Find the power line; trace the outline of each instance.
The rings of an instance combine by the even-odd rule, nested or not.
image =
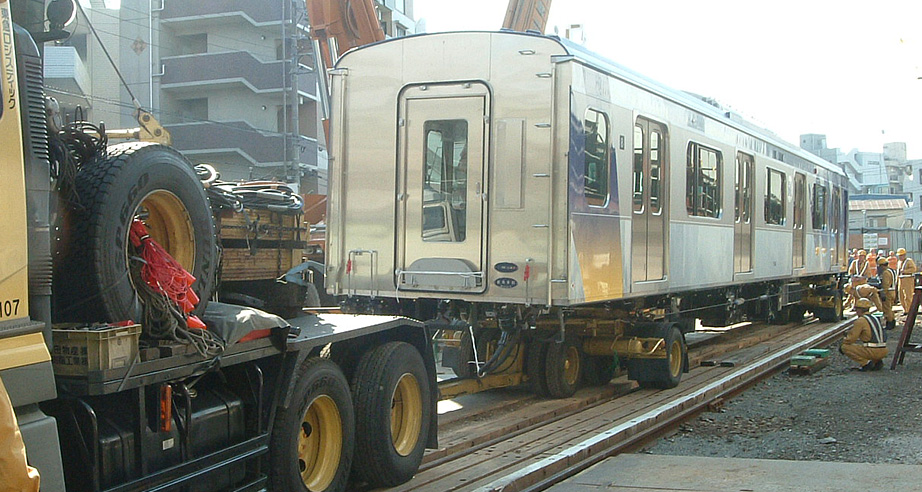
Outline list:
[[[165,111],[161,109],[153,112],[161,116],[173,116],[184,120],[183,123],[209,123],[230,129],[268,136],[291,137],[295,135],[276,131],[254,128],[240,127],[224,122],[207,119],[193,118],[179,112]],[[134,106],[117,100],[93,95],[76,93],[57,87],[46,85],[44,89],[58,94],[87,99],[102,102],[118,107],[135,110]],[[118,115],[125,116],[134,117],[134,113],[121,112],[117,112]],[[305,138],[314,138],[309,136],[300,135]]]

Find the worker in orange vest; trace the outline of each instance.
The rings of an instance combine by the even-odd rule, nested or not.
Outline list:
[[[898,264],[896,269],[899,279],[899,291],[900,303],[905,313],[909,312],[914,290],[914,280],[913,275],[917,270],[916,265],[912,259],[907,256],[907,252],[905,248],[900,248],[897,250]]]
[[[882,368],[883,364],[882,360],[888,355],[888,349],[886,343],[886,337],[879,319],[875,316],[868,315],[868,311],[872,302],[864,297],[855,301],[855,307],[858,317],[842,342],[838,350],[860,365],[859,370],[864,371],[878,370]]]
[[[897,299],[897,284],[898,278],[895,270],[888,268],[888,258],[881,255],[877,257],[878,265],[878,277],[880,280],[880,289],[879,293],[881,298],[882,309],[886,322],[885,329],[889,330],[895,328],[895,317],[892,308]]]
[[[867,278],[873,275],[869,271],[871,266],[867,256],[867,251],[863,250],[857,251],[857,258],[849,265],[847,274],[850,281],[844,286],[843,290],[847,296],[844,304],[846,308],[852,305],[858,296],[855,290],[856,286],[867,283]]]

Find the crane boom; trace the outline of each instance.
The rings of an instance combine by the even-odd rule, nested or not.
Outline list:
[[[521,32],[533,30],[542,33],[544,32],[547,22],[552,0],[510,0],[503,24],[503,28]]]
[[[311,29],[311,37],[319,43],[325,67],[332,67],[339,55],[343,52],[351,48],[384,40],[385,36],[376,16],[373,0],[305,0]]]

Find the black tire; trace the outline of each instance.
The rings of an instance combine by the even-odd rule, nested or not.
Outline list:
[[[146,222],[151,236],[196,278],[193,288],[200,300],[193,313],[201,314],[214,291],[218,259],[213,218],[208,199],[191,163],[174,149],[151,143],[133,142],[112,146],[107,153],[83,165],[75,178],[79,200],[63,227],[64,234],[59,237],[58,262],[55,270],[56,318],[72,321],[114,321],[142,319],[142,306],[128,273],[129,263],[128,231],[132,221],[142,208],[147,214]]]
[[[841,291],[836,291],[833,300],[833,307],[825,308],[815,308],[814,313],[821,322],[835,322],[841,320],[844,313],[843,300]]]
[[[293,383],[290,407],[278,409],[271,436],[269,452],[271,465],[270,482],[271,490],[278,492],[300,491],[323,492],[343,491],[347,488],[355,441],[354,412],[347,380],[338,366],[329,359],[311,358],[303,362],[297,370]],[[327,453],[338,448],[339,452]]]
[[[583,381],[589,386],[603,386],[608,384],[614,376],[615,372],[615,360],[614,356],[592,356],[586,355],[584,358]]]
[[[353,396],[356,412],[356,451],[353,471],[360,478],[374,487],[388,487],[395,486],[410,480],[419,468],[428,437],[431,399],[429,381],[422,357],[414,347],[404,342],[390,342],[373,349],[362,356],[353,379]]]
[[[686,363],[687,347],[683,336],[679,328],[674,325],[665,325],[661,332],[665,342],[667,357],[663,359],[632,359],[628,361],[629,377],[637,381],[642,388],[648,388],[667,389],[676,387],[680,382]]]
[[[321,302],[319,293],[316,286],[314,284],[308,283],[306,287],[306,292],[304,302],[304,307],[312,308],[321,306]]]
[[[451,367],[456,376],[460,378],[471,378],[475,376],[476,372],[476,365],[472,362],[474,359],[473,344],[470,331],[466,329],[462,331],[459,343],[457,364]]]
[[[660,371],[660,377],[653,382],[653,386],[660,389],[667,389],[676,387],[680,383],[683,370],[685,357],[687,349],[684,338],[680,330],[676,326],[671,326],[666,329],[666,333],[664,338],[667,352],[667,357],[661,365]]]
[[[528,344],[526,358],[526,372],[528,376],[528,383],[531,391],[540,396],[548,396],[546,369],[547,343],[532,339]]]
[[[563,343],[549,342],[546,349],[545,368],[546,382],[549,396],[556,398],[564,398],[572,396],[578,388],[583,368],[582,352],[574,341],[566,339]]]

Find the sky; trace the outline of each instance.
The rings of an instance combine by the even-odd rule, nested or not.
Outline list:
[[[849,0],[656,0],[554,0],[546,32],[563,34],[570,24],[582,24],[588,48],[624,66],[674,88],[708,96],[796,145],[802,133],[826,134],[828,147],[879,153],[886,142],[906,142],[909,159],[922,159],[922,0],[878,0],[873,2]],[[502,26],[507,0],[414,0],[414,17],[424,21],[426,32],[461,30],[497,30]]]

